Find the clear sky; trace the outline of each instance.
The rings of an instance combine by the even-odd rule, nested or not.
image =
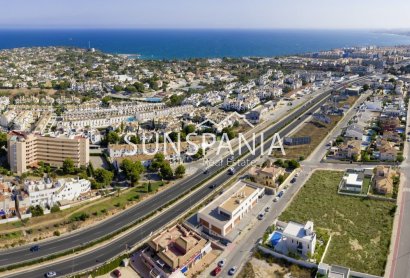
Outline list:
[[[186,28],[229,28],[264,29],[287,28],[326,29],[379,29],[410,28],[410,0],[272,0],[105,0],[0,0],[0,28]]]

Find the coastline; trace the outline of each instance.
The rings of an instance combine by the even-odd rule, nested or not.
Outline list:
[[[0,50],[24,47],[35,47],[60,46],[84,48],[92,47],[106,53],[147,60],[182,60],[196,58],[210,59],[214,58],[271,57],[288,56],[348,47],[362,47],[371,45],[384,46],[410,45],[410,34],[397,34],[390,32],[347,30],[102,30],[8,30],[0,29]]]

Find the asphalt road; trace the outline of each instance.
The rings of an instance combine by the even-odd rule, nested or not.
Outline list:
[[[229,159],[225,158],[220,165],[210,167],[208,174],[199,173],[170,188],[159,193],[151,199],[142,202],[136,206],[108,220],[87,229],[65,236],[44,242],[40,244],[40,251],[33,253],[29,252],[29,247],[20,247],[0,252],[0,266],[6,266],[40,258],[52,254],[72,249],[112,233],[154,211],[162,205],[176,198],[202,182],[208,180],[211,175],[219,171],[221,167],[226,167]],[[187,201],[179,203],[171,209],[165,211],[153,220],[145,223],[133,232],[98,249],[76,256],[71,260],[54,263],[36,269],[29,272],[12,275],[6,277],[44,277],[44,273],[50,270],[56,271],[61,276],[82,270],[88,269],[109,260],[125,250],[126,246],[133,246],[180,215],[181,213],[189,211],[192,205],[203,201],[212,190],[208,186],[203,186],[190,197]],[[309,112],[313,112],[329,98],[331,89],[311,101],[264,132],[265,144],[263,149],[268,150],[272,141],[268,139],[280,130],[279,135],[283,137],[308,117]],[[239,171],[247,166],[247,162],[260,156],[260,147],[254,155],[250,154],[240,159],[235,169]],[[228,173],[223,173],[213,182],[219,186],[231,177]],[[256,137],[256,145],[260,145],[260,137]],[[239,158],[239,150],[234,153],[235,158]],[[246,145],[242,149],[242,153],[247,153]]]
[[[410,278],[410,236],[409,238],[410,230],[410,143],[406,142],[404,150],[404,156],[406,160],[401,164],[401,178],[403,186],[401,190],[402,197],[399,206],[398,221],[398,226],[395,241],[392,242],[393,246],[393,258],[391,271],[389,277],[392,278]],[[410,130],[410,105],[408,108],[407,122],[406,135]]]

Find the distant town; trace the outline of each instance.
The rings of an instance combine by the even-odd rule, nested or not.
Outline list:
[[[108,54],[93,48],[41,47],[0,50],[0,271],[0,277],[118,277],[305,277],[386,277],[395,271],[408,271],[408,265],[396,257],[408,246],[406,238],[399,235],[410,232],[410,224],[404,216],[410,212],[410,205],[403,201],[410,177],[410,124],[409,120],[410,66],[410,46],[382,47],[366,45],[291,56],[266,58],[256,57],[173,60],[143,60],[132,56]],[[276,149],[270,154],[264,153],[278,136],[285,152]]]

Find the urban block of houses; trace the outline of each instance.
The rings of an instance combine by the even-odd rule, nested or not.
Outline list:
[[[212,251],[211,242],[205,239],[195,232],[184,225],[178,224],[169,228],[155,236],[147,243],[147,247],[140,253],[140,259],[148,269],[149,273],[149,277],[156,278],[162,278],[185,277],[191,268],[196,264],[206,255]]]
[[[249,213],[254,206],[258,203],[258,198],[264,191],[264,189],[253,184],[247,183],[243,181],[238,181],[234,185],[197,213],[197,220],[203,230],[212,235],[223,238],[226,238],[229,233],[237,226],[246,213]]]
[[[37,181],[31,180],[26,180],[24,183],[24,190],[28,193],[30,201],[30,206],[34,206],[38,205],[50,208],[55,205],[62,202],[69,202],[76,201],[81,195],[85,194],[91,190],[91,184],[89,180],[83,179],[73,179],[75,178],[67,179],[59,179],[57,182],[53,183],[51,179],[46,178]]]
[[[11,184],[7,182],[0,182],[0,219],[14,217],[19,216],[18,213],[21,215],[25,214],[28,210],[30,205],[28,196],[24,194],[18,194],[13,189]]]

